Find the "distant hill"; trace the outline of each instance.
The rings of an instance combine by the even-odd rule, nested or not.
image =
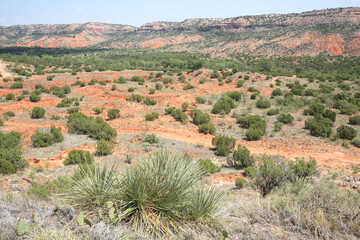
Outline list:
[[[0,47],[15,46],[66,47],[85,47],[90,46],[106,48],[149,48],[154,49],[161,48],[172,51],[184,51],[223,54],[232,54],[237,53],[255,55],[281,55],[312,56],[324,54],[337,55],[360,55],[360,7],[352,8],[339,8],[313,11],[301,13],[246,16],[223,19],[188,19],[182,22],[154,22],[148,23],[138,28],[127,25],[98,23],[70,24],[20,25],[6,27],[0,27]]]

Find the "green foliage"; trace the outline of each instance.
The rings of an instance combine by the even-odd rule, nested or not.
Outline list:
[[[44,129],[40,132],[41,131],[36,131],[36,133],[31,136],[31,138],[34,147],[46,147],[51,145],[55,143],[62,142],[64,138],[61,132],[61,128],[56,128],[55,126],[51,126],[51,128],[49,129]]]
[[[100,156],[104,156],[111,155],[113,151],[114,147],[113,143],[104,139],[101,139],[97,141],[96,150],[97,148],[97,154]]]
[[[272,95],[273,96],[282,96],[283,94],[281,90],[282,89],[277,88],[273,90]]]
[[[156,105],[157,101],[149,98],[150,97],[146,97],[144,101],[145,105]]]
[[[325,108],[323,105],[316,103],[311,103],[309,107],[309,109],[304,110],[304,114],[307,115],[316,116],[320,116],[324,114]]]
[[[309,129],[312,136],[319,137],[328,137],[332,134],[332,130],[331,125],[332,127],[333,123],[330,119],[321,117],[319,117],[315,118],[309,119],[305,121],[305,129]]]
[[[235,107],[235,103],[233,101],[229,96],[228,98],[224,98],[221,100],[217,101],[214,105],[212,110],[211,113],[215,114],[219,114],[224,115],[230,113],[231,109]]]
[[[357,135],[357,131],[353,128],[345,125],[341,125],[338,129],[337,127],[337,133],[340,139],[345,139],[350,140],[354,139]]]
[[[23,83],[19,82],[15,83],[10,86],[10,89],[19,89],[23,88]]]
[[[159,115],[159,113],[157,112],[153,112],[145,115],[145,120],[148,121],[155,121],[153,120],[158,119]]]
[[[134,87],[129,87],[128,90],[128,92],[134,92],[135,88],[134,90]]]
[[[201,104],[207,103],[206,102],[205,98],[201,97],[196,97],[196,103]]]
[[[195,86],[189,83],[187,85],[183,87],[183,90],[187,90],[195,88]]]
[[[213,190],[197,185],[201,177],[202,173],[200,166],[187,157],[182,155],[171,155],[167,153],[159,153],[148,156],[145,161],[140,162],[137,166],[131,167],[122,176],[120,181],[122,185],[119,198],[120,198],[125,220],[137,223],[142,223],[146,230],[158,236],[169,233],[174,226],[178,226],[184,219],[195,221],[203,219],[208,219],[217,209],[222,198],[221,194]],[[172,224],[169,225],[168,219],[172,219]]]
[[[247,183],[245,179],[241,178],[240,179],[239,177],[235,179],[235,186],[240,189],[242,189],[246,183]]]
[[[274,115],[278,115],[280,112],[280,110],[276,108],[277,109],[270,109],[267,111],[267,115],[271,116]]]
[[[353,139],[351,142],[351,144],[358,148],[360,148],[360,139]]]
[[[241,145],[238,145],[238,149],[236,150],[234,150],[232,157],[232,165],[239,168],[245,168],[250,167],[254,165],[255,161],[254,157],[252,156],[250,152],[246,147],[242,147]]]
[[[142,97],[139,95],[133,94],[128,98],[126,99],[127,101],[140,102],[142,101]]]
[[[259,189],[260,193],[264,196],[268,194],[275,188],[287,182],[292,182],[300,178],[305,178],[311,176],[317,172],[317,165],[316,160],[312,158],[309,162],[305,162],[304,159],[298,159],[295,163],[291,162],[287,162],[281,159],[264,155],[261,160],[262,160],[255,174],[254,181],[254,185]]]
[[[31,114],[31,118],[36,119],[38,119],[44,117],[45,113],[45,109],[40,107],[34,107],[32,110]]]
[[[207,174],[213,174],[221,171],[221,167],[216,166],[210,159],[199,159],[199,161],[198,162],[202,170]]]
[[[52,145],[54,143],[53,140],[53,135],[48,132],[44,132],[42,133],[37,131],[36,133],[31,136],[31,139],[34,147],[46,147]]]
[[[281,115],[278,115],[277,119],[280,123],[281,122],[285,124],[289,124],[291,123],[295,120],[294,117],[290,114],[280,114]]]
[[[80,107],[72,107],[67,109],[67,113],[71,114],[74,113],[78,113],[80,109],[78,108]]]
[[[188,121],[188,115],[185,113],[180,109],[173,109],[171,112],[171,116],[177,121],[184,123]]]
[[[213,123],[209,122],[208,123],[204,123],[198,126],[201,133],[210,134],[214,135],[216,133],[216,129]]]
[[[93,112],[94,110],[95,114],[99,114],[103,112],[104,108],[96,107],[94,109],[93,107]]]
[[[189,103],[185,103],[187,102],[183,103],[181,107],[184,112],[188,109],[189,105]]]
[[[239,80],[236,85],[238,88],[243,87],[245,83],[245,81],[243,80]]]
[[[84,163],[89,164],[93,164],[94,162],[94,158],[90,153],[89,151],[77,150],[73,150],[71,151],[70,151],[67,159],[65,159],[64,164],[65,165],[83,164]]]
[[[22,151],[20,143],[21,134],[20,133],[11,131],[10,133],[5,134],[1,132],[0,133],[0,173],[6,174],[10,174],[15,173],[18,169],[22,170],[26,165],[26,161],[22,158]]]
[[[83,214],[80,213],[77,218],[77,222],[79,226],[83,226],[84,224],[84,218]]]
[[[10,93],[6,95],[5,99],[6,101],[15,100],[15,95],[12,93]]]
[[[235,146],[236,141],[234,138],[222,135],[218,135],[212,139],[212,143],[215,147],[215,154],[219,156],[225,156],[229,155]]]
[[[280,122],[275,122],[274,129],[276,132],[277,132],[281,131],[282,127],[283,129],[284,123]]]
[[[24,219],[20,219],[17,224],[16,228],[16,232],[17,236],[21,236],[20,237],[25,235],[27,232],[27,224],[25,220]]]
[[[196,125],[201,125],[207,123],[209,123],[211,120],[211,118],[209,114],[207,113],[205,113],[198,109],[193,109],[190,113],[190,117],[192,118],[192,122]]]
[[[242,96],[242,95],[241,93],[237,91],[232,91],[234,92],[228,92],[225,94],[235,101],[240,101]]]
[[[266,99],[261,99],[256,102],[256,107],[261,109],[265,109],[270,107],[271,105],[271,103]]]
[[[150,135],[146,135],[143,141],[146,142],[150,143],[151,144],[156,144],[160,142],[160,139],[154,134],[148,134]]]
[[[16,114],[12,111],[8,111],[3,114],[5,117],[14,117],[15,115]]]
[[[67,125],[70,133],[77,134],[82,134],[89,135],[94,138],[98,140],[100,139],[104,139],[109,141],[114,139],[117,135],[115,129],[111,128],[109,124],[104,121],[100,116],[95,119],[82,113],[73,113],[68,116],[68,120]]]
[[[107,115],[107,116],[111,121],[111,119],[115,119],[120,118],[120,110],[118,109],[109,109]]]
[[[311,159],[307,162],[304,161],[304,158],[297,158],[295,164],[294,162],[290,162],[288,163],[290,167],[294,172],[297,178],[305,178],[314,175],[317,171],[317,163],[315,159],[313,158],[309,158]]]
[[[32,92],[29,96],[29,100],[32,102],[39,102],[41,99],[40,95],[35,92]]]
[[[334,122],[336,121],[336,113],[333,111],[329,110],[325,110],[324,114],[323,112],[323,117],[326,118],[327,118]]]
[[[349,124],[354,125],[360,125],[360,115],[358,115],[356,116],[350,117],[349,120]]]
[[[258,115],[251,115],[253,116],[248,116],[239,118],[238,117],[237,122],[241,124],[243,128],[244,128],[248,129],[245,134],[248,140],[250,141],[254,141],[258,140],[263,136],[265,135],[266,131],[266,121],[262,119],[262,117]]]
[[[256,167],[251,167],[253,166],[249,167],[248,167],[244,169],[244,173],[247,178],[253,178],[255,177],[258,170]]]

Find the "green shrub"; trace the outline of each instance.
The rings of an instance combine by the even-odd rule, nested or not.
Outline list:
[[[151,135],[146,135],[143,141],[146,142],[147,142],[151,144],[155,144],[159,143],[160,139],[154,134],[149,134]]]
[[[225,94],[235,101],[240,101],[242,96],[242,95],[241,93],[237,91],[232,91],[234,92],[228,92]]]
[[[157,101],[149,98],[150,97],[146,97],[144,101],[145,105],[156,105]]]
[[[360,139],[353,139],[351,142],[351,144],[355,146],[356,147],[360,148]]]
[[[104,139],[101,139],[97,141],[96,150],[97,148],[97,154],[100,156],[104,156],[111,155],[113,151],[114,147],[113,143]]]
[[[216,155],[221,156],[225,156],[229,155],[235,146],[236,141],[234,138],[222,135],[219,135],[212,139],[212,143],[215,147],[216,151],[215,152]]]
[[[15,115],[16,114],[12,111],[8,111],[3,114],[5,117],[14,117]]]
[[[184,112],[188,109],[189,105],[189,103],[186,103],[186,102],[182,104],[181,108]]]
[[[148,121],[155,121],[153,120],[158,119],[159,115],[159,113],[157,112],[153,112],[145,115],[145,120]]]
[[[22,170],[26,165],[27,163],[22,157],[22,149],[20,143],[21,134],[20,133],[11,131],[10,133],[5,134],[0,131],[0,173],[6,174],[10,174],[14,173],[18,170]]]
[[[198,162],[202,170],[207,174],[213,174],[221,171],[221,167],[216,166],[210,159],[199,159],[199,161]]]
[[[31,139],[34,147],[46,147],[52,145],[54,143],[53,140],[53,135],[48,132],[37,132],[31,136]]]
[[[40,107],[34,107],[32,110],[31,114],[31,118],[34,119],[38,119],[44,117],[45,113],[45,109]]]
[[[5,101],[15,100],[15,95],[12,93],[8,93],[10,94],[7,94],[5,98],[7,100]]]
[[[196,103],[201,104],[207,103],[206,102],[205,98],[200,97],[196,97],[195,101],[196,99]]]
[[[317,117],[318,118],[315,118],[309,119],[305,121],[305,129],[309,129],[312,136],[319,137],[328,137],[332,134],[332,130],[331,125],[332,127],[333,123],[330,119]]]
[[[0,119],[0,126],[4,126],[4,123],[2,119]]]
[[[67,113],[71,114],[74,113],[78,113],[80,109],[78,108],[80,107],[71,107],[73,108],[68,108],[67,111]]]
[[[275,122],[274,129],[276,132],[281,131],[282,127],[283,129],[284,124],[285,123],[279,122]]]
[[[3,174],[11,174],[15,173],[17,169],[16,168],[16,164],[11,163],[11,162],[0,158],[0,173]]]
[[[238,118],[237,121],[239,123],[243,126],[242,127],[247,129],[250,128],[251,125],[257,122],[261,122],[264,121],[261,116],[257,115],[250,115],[252,116],[247,116]]]
[[[151,88],[150,87],[149,94],[154,94],[156,90],[157,89]]]
[[[50,129],[50,133],[52,134],[53,138],[53,142],[56,143],[62,142],[64,139],[64,138],[61,132],[61,127],[56,128],[55,126],[51,126]]]
[[[281,122],[285,124],[289,124],[291,123],[295,120],[294,117],[290,114],[280,114],[281,115],[278,115],[277,119],[280,123]]]
[[[184,123],[188,121],[188,117],[186,113],[185,114],[182,110],[178,109],[176,109],[172,111],[171,114],[173,118],[177,121]]]
[[[253,116],[249,116],[238,118],[237,122],[241,124],[243,128],[244,128],[248,129],[245,134],[248,140],[251,141],[255,141],[260,139],[261,137],[265,135],[266,131],[266,124],[265,120],[263,120],[261,116],[257,115],[251,115]]]
[[[239,177],[235,179],[235,186],[240,189],[242,189],[246,183],[247,183],[245,179],[241,178],[240,179]]]
[[[248,167],[244,169],[244,173],[247,178],[254,178],[256,175],[258,169],[255,167]]]
[[[23,88],[23,83],[19,82],[15,83],[10,86],[10,89],[19,89]]]
[[[29,100],[32,102],[39,102],[41,99],[40,95],[34,92],[32,92],[29,96]]]
[[[132,94],[129,98],[126,99],[127,101],[140,102],[142,101],[142,97],[139,95]]]
[[[187,85],[183,87],[183,90],[187,90],[195,88],[195,86],[191,84],[188,83]]]
[[[117,135],[115,129],[111,128],[109,124],[104,121],[100,116],[95,119],[82,113],[73,113],[68,116],[68,121],[67,125],[69,130],[69,133],[78,134],[82,134],[89,135],[94,138],[98,140],[100,139],[104,139],[109,141],[114,139]]]
[[[323,117],[326,118],[327,118],[334,122],[336,121],[336,113],[333,111],[329,110],[325,110],[324,114],[323,112]]]
[[[134,92],[135,88],[134,90],[134,87],[129,87],[128,90],[128,92]]]
[[[201,125],[207,123],[209,123],[211,120],[211,118],[209,114],[207,113],[205,113],[198,109],[193,109],[190,113],[190,117],[192,118],[192,122],[196,125]]]
[[[264,99],[261,99],[256,102],[256,107],[261,109],[265,109],[270,107],[271,105],[271,104],[268,100]]]
[[[65,165],[70,165],[86,163],[87,164],[93,164],[94,162],[94,158],[90,153],[89,151],[77,150],[73,150],[71,151],[70,151],[67,159],[65,159],[64,164]]]
[[[109,109],[107,115],[108,118],[111,119],[115,119],[120,118],[120,110],[118,109]]]
[[[238,84],[236,85],[238,88],[243,87],[243,86],[245,82],[244,80],[240,80],[236,83]]]
[[[311,103],[309,107],[309,109],[305,109],[304,112],[305,115],[318,116],[323,115],[325,110],[325,107],[323,105],[316,103]]]
[[[94,110],[95,114],[99,114],[103,112],[104,108],[96,107],[94,109],[93,107],[93,112]]]
[[[277,88],[278,89],[274,89],[272,93],[272,96],[282,96],[283,93],[282,93],[281,89]]]
[[[293,162],[289,162],[289,165],[290,167],[294,172],[297,178],[305,178],[315,174],[317,171],[317,163],[315,159],[313,158],[312,158],[307,162],[304,161],[304,158],[297,158],[295,163]]]
[[[267,111],[267,115],[271,116],[274,115],[278,115],[280,112],[280,110],[278,109],[270,109]]]
[[[340,139],[345,139],[350,140],[354,139],[357,135],[357,131],[353,128],[345,125],[341,125],[338,129],[337,127],[337,133]]]
[[[214,135],[216,133],[216,129],[213,123],[209,122],[207,123],[206,123],[199,125],[199,130],[201,133],[210,134]]]
[[[230,113],[231,109],[233,108],[231,102],[229,101],[224,100],[220,100],[215,103],[211,112],[211,113],[215,114],[219,114],[224,115]]]
[[[250,78],[250,76],[249,75],[245,75],[244,78],[244,80],[249,80]]]
[[[232,165],[236,167],[243,168],[245,168],[250,167],[254,165],[255,161],[254,157],[252,156],[250,152],[246,147],[242,147],[241,145],[238,145],[238,149],[236,150],[234,150],[232,157]]]
[[[360,115],[356,116],[354,116],[349,118],[349,124],[354,125],[360,125]]]
[[[286,162],[277,158],[273,158],[269,156],[263,156],[262,160],[258,169],[256,172],[254,179],[254,184],[260,192],[262,196],[269,194],[274,188],[279,186],[284,183],[292,181],[295,177],[293,173],[286,163]]]

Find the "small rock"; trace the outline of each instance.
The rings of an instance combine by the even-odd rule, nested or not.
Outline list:
[[[25,190],[21,187],[22,186],[12,184],[11,183],[10,188],[12,191],[18,191],[20,192]]]
[[[343,182],[342,187],[344,187],[349,186],[349,182]]]
[[[351,177],[347,176],[345,179],[346,182],[349,182],[353,179]]]

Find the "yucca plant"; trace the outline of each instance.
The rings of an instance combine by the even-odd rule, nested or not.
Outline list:
[[[115,170],[114,164],[110,169],[107,165],[102,166],[102,167],[89,164],[79,165],[79,168],[71,178],[71,187],[69,192],[64,196],[69,200],[76,206],[83,210],[87,210],[93,212],[97,210],[97,208],[102,207],[107,201],[111,200],[111,196],[115,189],[117,189],[117,181],[118,176]]]
[[[167,235],[179,231],[184,224],[190,221],[211,216],[215,212],[222,197],[220,193],[210,190],[201,190],[198,183],[203,173],[199,165],[186,155],[174,155],[164,152],[159,152],[148,156],[136,166],[127,169],[120,179],[119,204],[122,214],[123,219],[134,225],[135,228],[140,227],[156,235]],[[193,194],[199,194],[196,198]]]

